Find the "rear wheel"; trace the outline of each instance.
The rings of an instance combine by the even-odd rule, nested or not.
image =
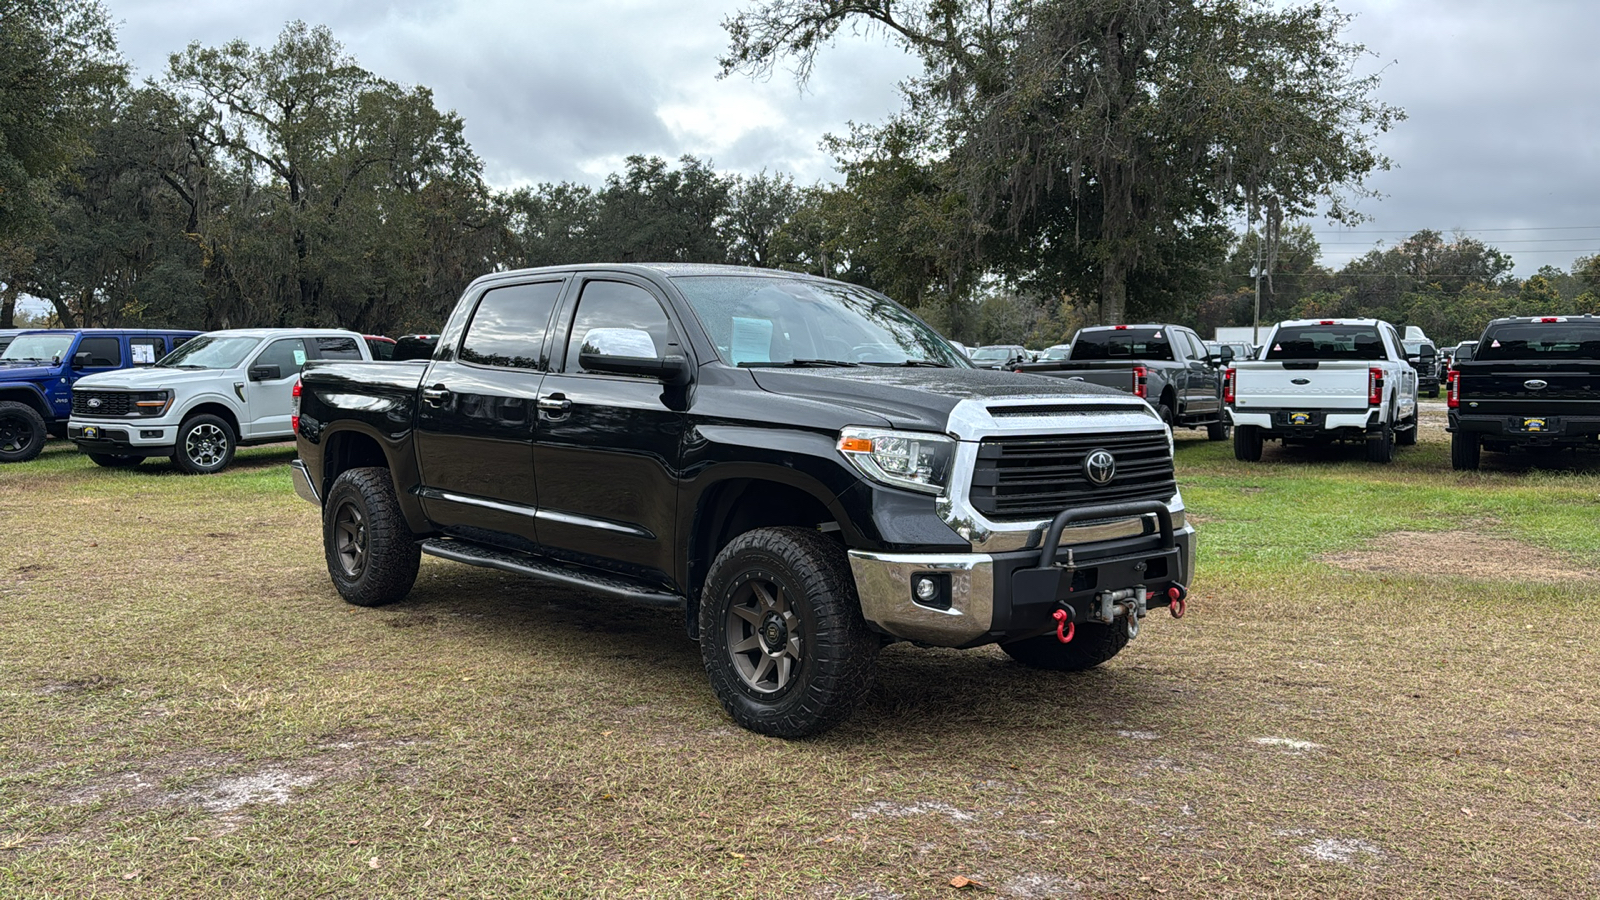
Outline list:
[[[143,457],[136,456],[96,453],[88,453],[89,458],[98,466],[110,468],[119,468],[137,466],[143,461]]]
[[[1068,643],[1061,643],[1053,633],[1000,645],[1002,650],[1018,662],[1028,667],[1056,671],[1084,671],[1095,667],[1111,659],[1127,645],[1129,638],[1126,626],[1120,622],[1109,624],[1090,622],[1076,625],[1074,638]]]
[[[342,472],[329,490],[323,510],[323,527],[326,564],[333,584],[347,602],[362,606],[376,606],[397,602],[409,594],[418,573],[421,547],[405,522],[394,489],[390,470],[378,467],[360,467]]]
[[[1233,432],[1234,450],[1236,459],[1242,461],[1259,461],[1262,455],[1263,439],[1260,433],[1259,426],[1251,425],[1239,425],[1234,427]]]
[[[1476,470],[1480,467],[1481,449],[1481,436],[1476,432],[1465,432],[1457,431],[1452,434],[1451,453],[1452,468],[1456,470]]]
[[[1206,426],[1207,430],[1207,439],[1210,441],[1223,441],[1229,438],[1231,429],[1225,421],[1219,421]]]
[[[1392,425],[1386,423],[1381,426],[1377,432],[1369,434],[1366,445],[1366,457],[1369,462],[1389,463],[1393,457],[1395,438],[1395,433]]]
[[[814,530],[790,527],[758,528],[738,536],[719,553],[709,572],[699,608],[701,654],[712,688],[728,713],[743,727],[759,733],[786,738],[798,738],[827,730],[844,720],[870,688],[879,641],[863,620],[853,579],[842,546]]]
[[[37,457],[42,450],[47,434],[47,427],[42,416],[29,405],[15,401],[0,402],[0,463],[19,462],[27,461]]]

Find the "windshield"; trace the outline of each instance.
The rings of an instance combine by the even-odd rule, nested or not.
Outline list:
[[[1049,361],[1067,360],[1070,350],[1070,345],[1056,345],[1046,349],[1043,354],[1042,360]]]
[[[837,283],[754,275],[676,276],[673,282],[683,293],[725,363],[738,366],[839,365],[925,365],[966,368],[970,364],[934,330],[888,298],[862,288]]]
[[[1072,343],[1071,360],[1139,359],[1144,360],[1174,360],[1174,355],[1165,329],[1142,329],[1127,328],[1090,331],[1080,331]]]
[[[15,338],[0,356],[0,360],[12,361],[17,360],[48,363],[59,360],[69,349],[76,335],[56,333],[22,334]]]
[[[1376,325],[1349,324],[1341,325],[1319,325],[1282,326],[1260,358],[1266,360],[1381,360],[1387,357]]]
[[[999,360],[1004,361],[1017,355],[1017,348],[1006,345],[997,345],[978,348],[970,354],[970,358],[975,361]]]
[[[155,366],[188,369],[230,369],[239,365],[250,351],[262,341],[256,337],[217,335],[202,335],[191,340],[159,361]]]
[[[1436,355],[1436,350],[1432,344],[1424,341],[1403,341],[1407,355],[1412,355],[1431,356]]]
[[[1511,323],[1492,327],[1486,331],[1471,357],[1480,360],[1538,360],[1571,359],[1600,360],[1600,322],[1588,323],[1569,321],[1559,323]]]

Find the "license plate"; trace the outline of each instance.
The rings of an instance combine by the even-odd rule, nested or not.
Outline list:
[[[98,427],[92,426],[86,426],[82,429],[81,438],[93,440],[100,438],[100,431]]]
[[[1543,418],[1523,418],[1523,430],[1531,432],[1542,432],[1546,431],[1548,427],[1547,420]]]
[[[1305,412],[1291,412],[1288,416],[1288,424],[1293,425],[1308,425],[1312,424],[1312,414]]]

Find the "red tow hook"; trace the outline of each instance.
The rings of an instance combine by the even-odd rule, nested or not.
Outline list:
[[[1065,609],[1057,608],[1052,615],[1057,622],[1056,635],[1059,641],[1064,644],[1071,642],[1075,634],[1075,624],[1072,620],[1072,614]]]
[[[1176,619],[1180,619],[1186,614],[1186,606],[1187,590],[1181,584],[1168,589],[1169,602],[1168,606],[1170,615]]]

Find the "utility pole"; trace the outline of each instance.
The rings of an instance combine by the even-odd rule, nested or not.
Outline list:
[[[1256,345],[1260,343],[1259,327],[1260,321],[1261,283],[1263,262],[1262,261],[1262,244],[1261,235],[1257,234],[1255,244],[1254,285],[1254,307],[1252,344]],[[1253,224],[1253,213],[1250,222]]]

